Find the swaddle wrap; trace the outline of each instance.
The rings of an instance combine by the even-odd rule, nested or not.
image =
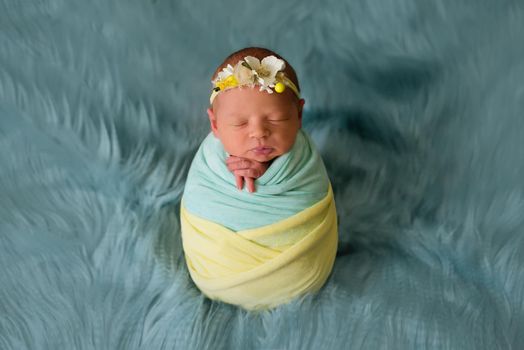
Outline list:
[[[286,302],[299,295],[320,289],[329,276],[335,260],[338,238],[336,209],[332,189],[324,165],[309,136],[299,129],[296,140],[290,151],[276,158],[264,174],[255,181],[256,192],[252,193],[237,189],[234,175],[228,170],[225,161],[227,155],[220,141],[210,133],[201,145],[191,165],[181,203],[180,212],[182,240],[187,266],[193,280],[199,289],[210,298],[241,306],[250,310],[270,308]]]

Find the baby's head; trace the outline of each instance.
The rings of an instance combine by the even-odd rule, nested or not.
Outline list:
[[[305,100],[299,97],[300,92],[297,77],[293,67],[279,55],[268,49],[256,47],[250,47],[235,52],[227,57],[222,64],[218,67],[213,75],[214,89],[210,101],[211,105],[207,110],[213,134],[222,142],[226,152],[232,155],[262,162],[266,162],[289,151],[295,142],[296,135],[301,126],[302,110]],[[285,67],[274,81],[276,67],[280,67],[285,62]],[[251,79],[258,81],[255,85],[242,85],[242,83]],[[253,67],[260,63],[247,56],[255,57],[262,63],[261,67]],[[273,72],[268,72],[265,68],[273,68]],[[256,150],[262,147],[268,148],[265,150]],[[261,78],[265,78],[263,83],[259,83]],[[253,75],[253,69],[259,73]],[[267,56],[274,57],[263,60]]]

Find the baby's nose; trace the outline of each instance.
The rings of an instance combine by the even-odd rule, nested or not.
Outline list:
[[[258,124],[260,125],[255,125],[251,127],[250,131],[251,137],[258,138],[260,138],[265,137],[269,135],[269,130],[262,124]]]

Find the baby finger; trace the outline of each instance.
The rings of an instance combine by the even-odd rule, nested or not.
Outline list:
[[[235,175],[240,175],[240,176],[256,178],[260,177],[260,171],[257,169],[238,169],[233,171]]]

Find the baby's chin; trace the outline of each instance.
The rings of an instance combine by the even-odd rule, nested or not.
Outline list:
[[[251,160],[257,161],[261,163],[268,162],[269,162],[278,157],[278,155],[261,156],[257,155],[255,156],[252,155],[245,157]]]
[[[279,151],[274,150],[274,151],[266,155],[262,154],[257,154],[251,151],[248,151],[245,157],[249,159],[257,161],[262,163],[267,162],[269,162],[281,155]]]
[[[284,153],[286,153],[281,150],[273,149],[270,153],[266,154],[263,154],[257,153],[251,150],[248,150],[244,152],[233,153],[226,151],[228,155],[230,155],[247,159],[260,162],[261,163],[270,162],[272,161]]]

